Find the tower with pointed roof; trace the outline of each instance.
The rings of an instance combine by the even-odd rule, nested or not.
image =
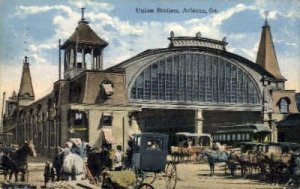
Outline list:
[[[28,58],[26,55],[23,62],[23,67],[21,81],[18,96],[18,104],[21,106],[26,106],[33,102],[35,99],[35,97],[32,82],[29,65]]]
[[[81,19],[78,23],[78,25],[76,29],[69,39],[60,46],[60,50],[64,50],[64,79],[71,79],[80,73],[85,70],[103,70],[103,49],[109,44],[102,39],[90,28],[89,23],[84,17],[84,8],[82,8],[82,15]]]
[[[262,67],[267,71],[273,75],[276,79],[283,82],[286,80],[285,78],[282,74],[279,67],[276,55],[276,53],[273,41],[270,27],[268,22],[267,15],[266,16],[265,22],[262,28],[261,37],[257,55],[256,63]]]

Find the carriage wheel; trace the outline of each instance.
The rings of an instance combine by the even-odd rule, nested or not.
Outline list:
[[[149,173],[145,173],[144,176],[144,183],[151,184],[156,180],[156,175],[158,175],[154,172],[147,172]]]
[[[174,163],[168,163],[165,170],[165,180],[166,188],[169,189],[175,189],[177,181],[177,172],[176,167]]]
[[[137,169],[136,174],[138,184],[139,183],[143,183],[152,184],[156,179],[156,173],[154,172],[145,172],[140,170],[138,171]]]
[[[144,183],[140,185],[136,188],[139,189],[153,189],[155,188],[151,185],[152,184]]]

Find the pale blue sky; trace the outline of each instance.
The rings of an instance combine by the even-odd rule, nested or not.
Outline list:
[[[58,51],[57,47],[58,39],[66,40],[74,31],[80,18],[80,7],[86,7],[86,19],[90,21],[90,25],[99,36],[106,40],[109,44],[104,53],[104,67],[110,67],[138,53],[151,48],[163,48],[168,46],[167,38],[172,29],[176,35],[194,36],[199,30],[205,38],[222,39],[225,35],[229,44],[228,51],[235,53],[255,62],[257,49],[260,37],[261,27],[264,22],[264,11],[269,10],[269,20],[279,63],[282,73],[288,78],[287,89],[295,89],[300,92],[300,12],[300,1],[295,0],[285,1],[275,0],[277,1],[217,0],[213,1],[181,0],[143,0],[82,1],[42,0],[0,0],[0,93],[1,99],[4,90],[9,97],[14,89],[18,91],[21,76],[22,60],[25,54],[30,57],[31,71],[36,98],[40,98],[51,91],[53,84],[57,79]],[[164,13],[142,14],[136,12],[136,8],[155,9],[159,7],[177,9],[181,11],[185,8],[194,8],[206,10],[210,8],[216,9],[219,13],[182,13],[176,14]]]

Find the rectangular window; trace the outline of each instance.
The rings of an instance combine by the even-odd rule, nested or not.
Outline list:
[[[232,141],[235,141],[236,139],[236,134],[232,134],[231,138],[232,136]]]
[[[227,141],[230,141],[231,139],[231,135],[229,134],[227,134]]]
[[[102,84],[103,90],[104,90],[104,94],[105,94],[107,98],[111,98],[112,95],[114,91],[112,85],[113,84]]]
[[[113,116],[112,112],[104,112],[102,115],[102,126],[112,126]]]
[[[226,135],[224,133],[222,136],[222,140],[225,141],[226,141]]]
[[[250,140],[250,136],[249,133],[246,133],[246,139],[245,137],[246,140]]]
[[[242,133],[241,136],[241,140],[244,141],[245,139],[245,133]]]

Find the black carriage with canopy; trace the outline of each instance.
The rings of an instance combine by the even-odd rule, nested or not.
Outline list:
[[[177,175],[175,163],[167,161],[168,149],[168,142],[169,136],[165,134],[157,133],[141,133],[139,134],[135,134],[133,140],[133,148],[132,165],[137,177],[140,182],[152,183],[155,181],[157,173],[164,172],[164,175],[166,183],[166,188],[170,189],[174,189],[176,185],[177,179]]]

